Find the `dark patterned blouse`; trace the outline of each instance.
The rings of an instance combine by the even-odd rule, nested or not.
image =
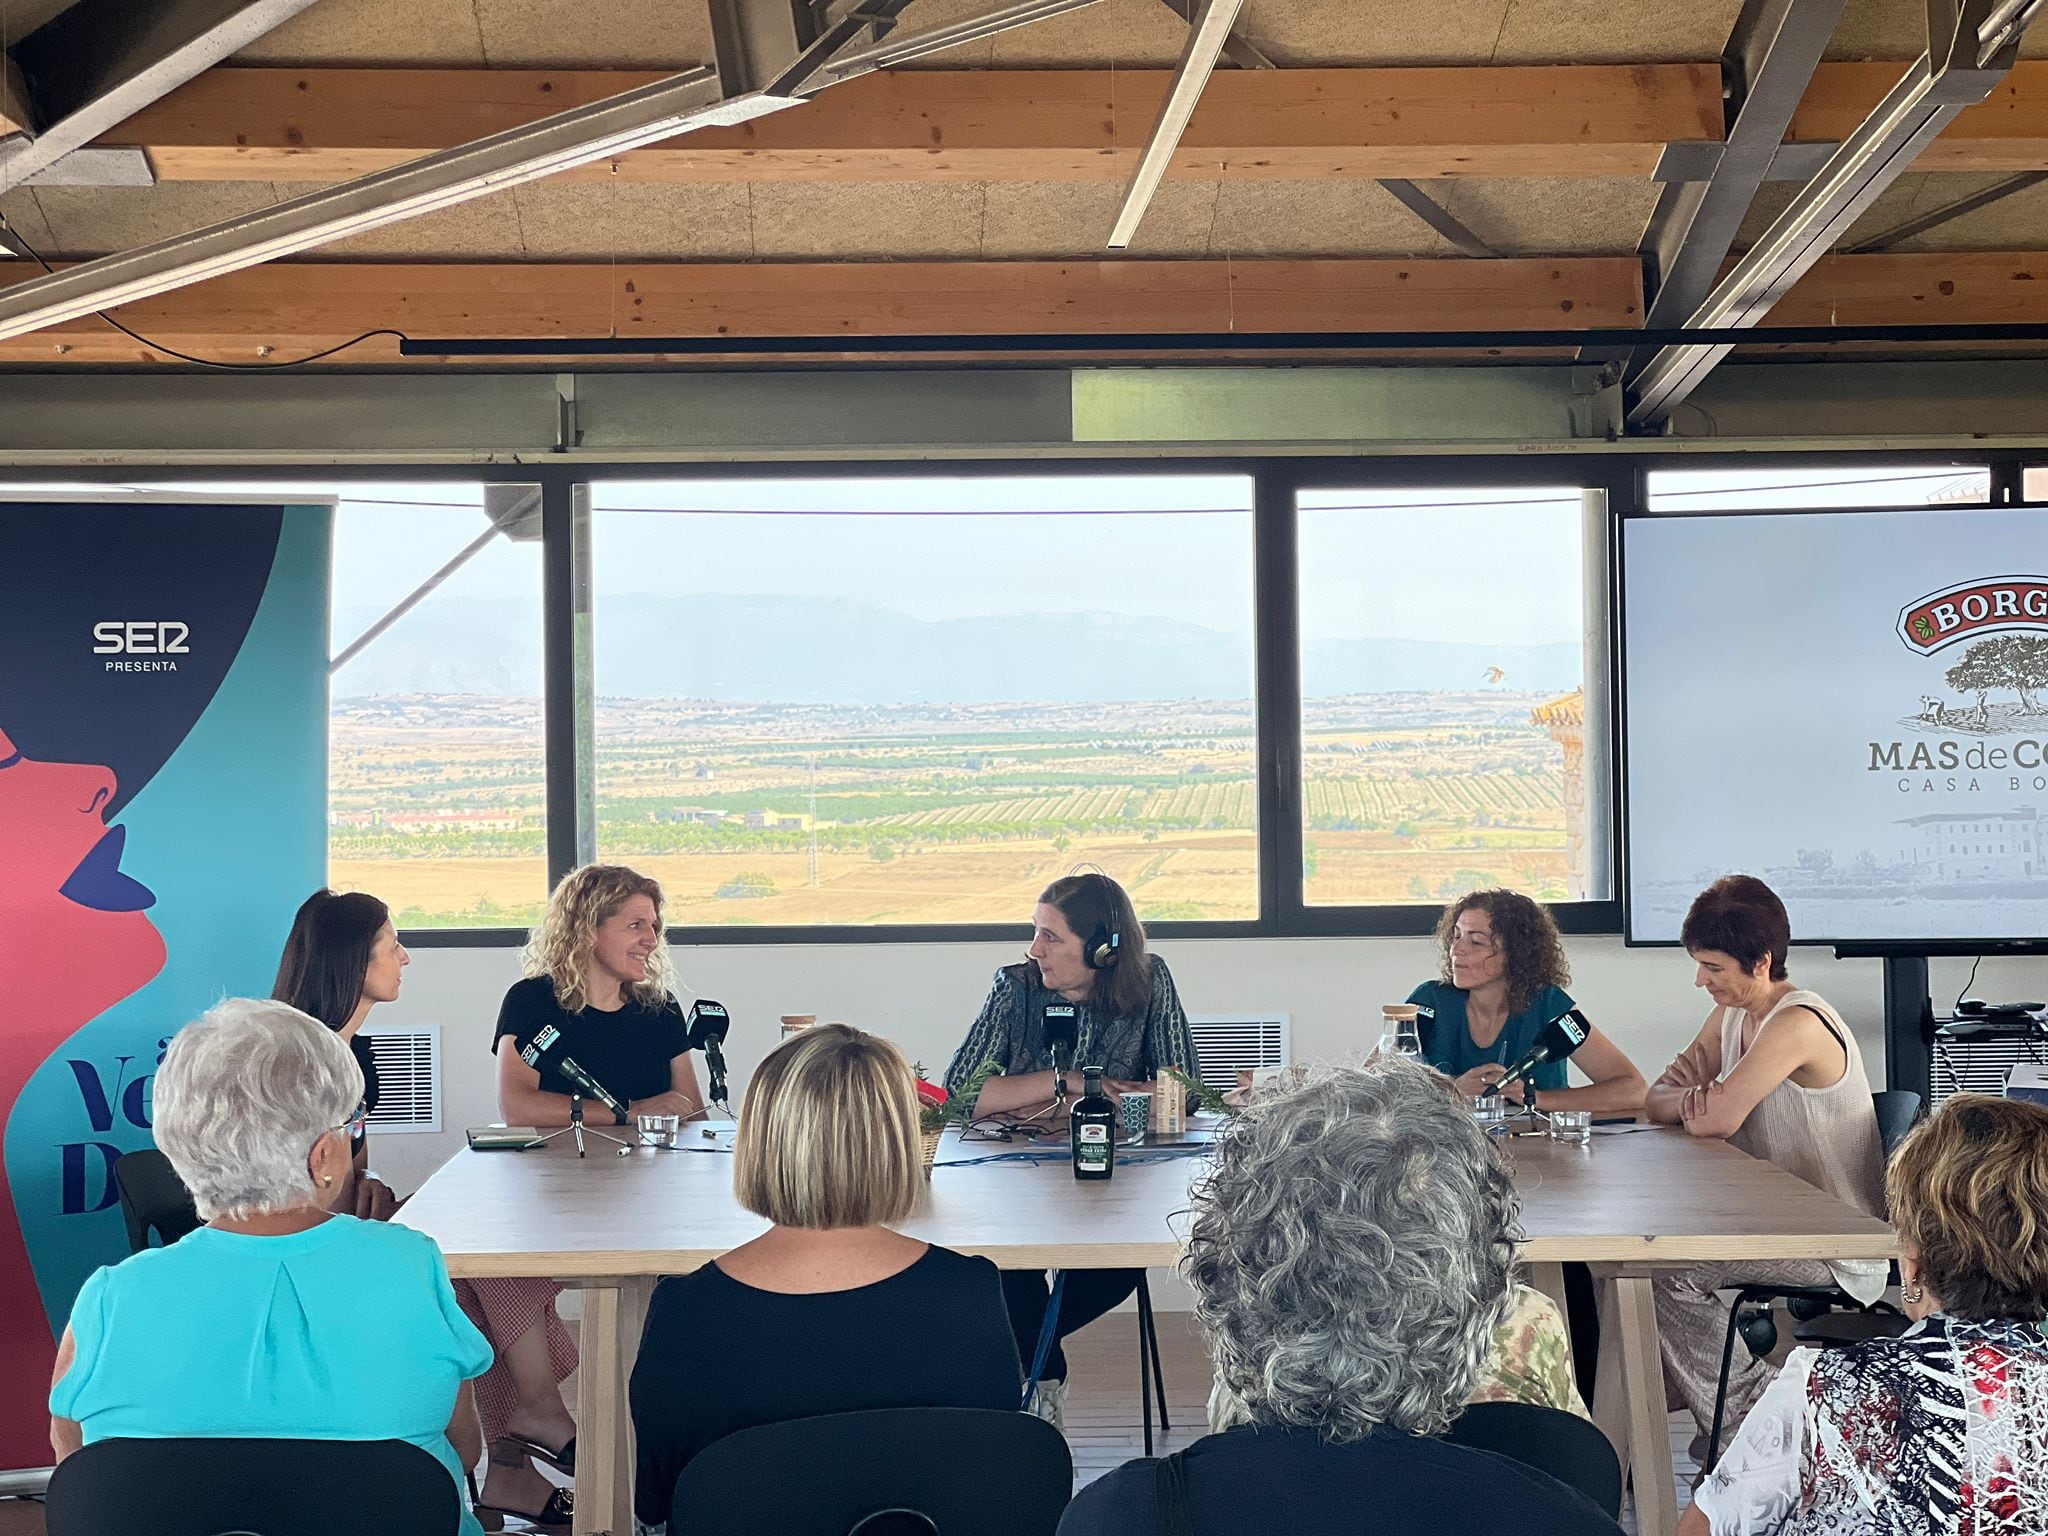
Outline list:
[[[1079,1004],[1076,1068],[1101,1065],[1107,1078],[1138,1082],[1154,1080],[1163,1066],[1171,1065],[1193,1076],[1197,1070],[1196,1051],[1182,1006],[1166,963],[1155,954],[1149,956],[1152,983],[1149,1003],[1142,1011],[1127,1017],[1110,1017],[1092,1001]],[[1022,962],[998,969],[984,1005],[948,1068],[944,1087],[955,1093],[990,1057],[1000,1061],[1005,1074],[1016,1075],[1052,1070],[1053,1062],[1043,1031],[1043,1008],[1049,1003],[1065,1001],[1035,980],[1035,966]]]

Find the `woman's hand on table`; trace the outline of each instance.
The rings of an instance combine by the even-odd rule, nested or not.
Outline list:
[[[370,1175],[356,1177],[353,1195],[353,1215],[362,1220],[385,1221],[391,1218],[399,1203],[394,1193],[382,1180]]]
[[[628,1106],[631,1115],[675,1115],[686,1120],[701,1113],[702,1107],[678,1091],[671,1090],[647,1098],[633,1101]]]

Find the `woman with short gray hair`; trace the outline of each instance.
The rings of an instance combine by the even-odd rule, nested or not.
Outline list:
[[[490,1348],[457,1306],[442,1257],[430,1239],[408,1228],[336,1214],[328,1207],[348,1185],[351,1131],[362,1121],[363,1077],[347,1046],[322,1024],[282,1002],[229,998],[173,1037],[155,1081],[155,1130],[159,1146],[190,1191],[206,1225],[167,1248],[146,1250],[87,1278],[60,1344],[51,1396],[53,1450],[59,1461],[85,1444],[110,1437],[289,1438],[410,1441],[443,1462],[457,1491],[482,1446],[464,1383],[490,1364]],[[460,1515],[462,1536],[482,1536],[465,1506]]]
[[[1439,1073],[1394,1057],[1361,1068],[1328,1070],[1246,1109],[1219,1138],[1213,1169],[1196,1188],[1184,1271],[1195,1292],[1195,1311],[1224,1384],[1246,1404],[1251,1423],[1206,1437],[1162,1463],[1136,1460],[1092,1485],[1070,1505],[1060,1536],[1120,1536],[1168,1528],[1158,1491],[1169,1486],[1197,1536],[1255,1529],[1366,1530],[1393,1535],[1482,1528],[1511,1508],[1520,1528],[1581,1536],[1613,1536],[1615,1525],[1583,1496],[1521,1464],[1435,1439],[1458,1414],[1485,1366],[1494,1329],[1509,1313],[1519,1205],[1502,1157]]]

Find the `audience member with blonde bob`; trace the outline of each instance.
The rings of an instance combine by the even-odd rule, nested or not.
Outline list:
[[[827,1024],[796,1034],[768,1054],[747,1088],[736,1134],[734,1188],[739,1203],[773,1223],[767,1232],[689,1275],[666,1280],[656,1289],[630,1386],[639,1453],[636,1511],[650,1526],[667,1521],[678,1474],[694,1455],[721,1437],[749,1427],[828,1413],[896,1407],[1018,1408],[1020,1373],[995,1266],[890,1231],[925,1199],[914,1075],[895,1045],[843,1024]]]
[[[1901,1249],[1902,1304],[1915,1324],[1902,1336],[1831,1351],[1797,1350],[1758,1402],[1679,1524],[1683,1536],[2016,1536],[2048,1530],[2048,1248],[2048,1108],[1978,1095],[1957,1095],[1908,1138],[1889,1165],[1886,1190]]]
[[[155,1080],[155,1136],[207,1224],[169,1247],[144,1251],[87,1278],[61,1342],[51,1397],[53,1451],[59,1461],[86,1444],[113,1437],[403,1439],[436,1456],[458,1490],[483,1445],[465,1383],[492,1362],[488,1343],[458,1308],[441,1254],[430,1238],[402,1226],[337,1214],[330,1208],[350,1187],[351,1133],[362,1124],[363,1077],[346,1043],[321,1023],[281,1002],[230,998],[176,1034]],[[340,1518],[347,1509],[347,1490],[325,1490]],[[465,1505],[459,1527],[464,1536],[482,1536]]]

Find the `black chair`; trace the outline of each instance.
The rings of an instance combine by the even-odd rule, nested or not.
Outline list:
[[[457,1488],[447,1469],[429,1453],[405,1441],[323,1441],[288,1439],[115,1439],[96,1442],[62,1461],[49,1482],[46,1509],[47,1536],[332,1536],[341,1528],[394,1536],[457,1536],[461,1507]]]
[[[1152,1407],[1156,1390],[1159,1425],[1162,1436],[1170,1431],[1165,1387],[1156,1330],[1156,1321],[1146,1274],[1141,1270],[1135,1294],[1139,1321],[1139,1360],[1144,1456],[1153,1455]]]
[[[189,1192],[161,1151],[151,1148],[125,1154],[115,1162],[113,1173],[132,1253],[149,1247],[152,1229],[165,1247],[203,1225]]]
[[[1746,1347],[1758,1358],[1766,1357],[1777,1345],[1778,1331],[1772,1308],[1782,1299],[1796,1322],[1795,1339],[1821,1347],[1844,1347],[1874,1338],[1900,1335],[1911,1323],[1884,1299],[1865,1304],[1835,1286],[1810,1287],[1758,1284],[1739,1287],[1731,1307],[1718,1381],[1713,1425],[1709,1435],[1706,1468],[1710,1470],[1718,1460],[1735,1339],[1740,1335]],[[1917,1119],[1923,1102],[1917,1092],[1885,1089],[1872,1095],[1884,1161],[1887,1165]],[[1890,1278],[1895,1286],[1899,1278],[1895,1263]]]
[[[717,1441],[689,1461],[678,1478],[669,1525],[670,1536],[867,1536],[936,1532],[940,1536],[983,1536],[995,1529],[1007,1536],[1053,1536],[1072,1491],[1073,1466],[1065,1439],[1054,1427],[1028,1414],[987,1409],[907,1408],[832,1414],[742,1430]],[[1000,1503],[991,1505],[988,1480],[1001,1468]]]
[[[1515,1402],[1483,1402],[1468,1405],[1445,1433],[1447,1442],[1491,1452],[1541,1472],[1581,1493],[1614,1519],[1619,1519],[1623,1490],[1623,1478],[1618,1456],[1604,1433],[1587,1420],[1559,1408]]]

